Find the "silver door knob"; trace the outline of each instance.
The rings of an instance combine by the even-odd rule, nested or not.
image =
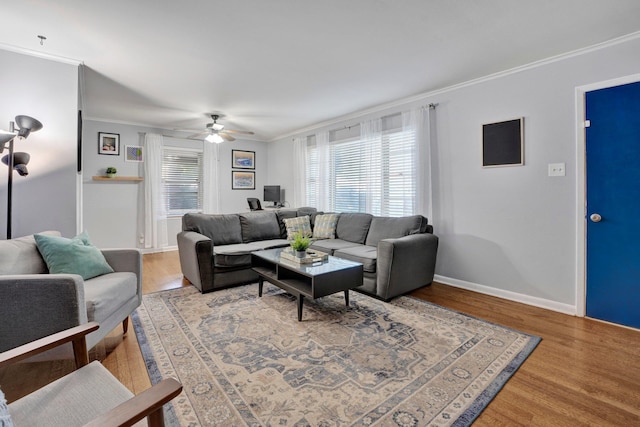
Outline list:
[[[590,215],[590,220],[595,223],[600,222],[602,219],[601,215],[597,214],[598,213],[594,213]]]

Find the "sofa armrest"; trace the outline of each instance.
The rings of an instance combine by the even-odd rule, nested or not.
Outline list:
[[[137,279],[138,295],[141,303],[142,293],[142,254],[141,250],[134,248],[128,248],[124,249],[103,249],[101,250],[106,260],[115,272],[131,272],[136,274]]]
[[[187,280],[203,292],[213,289],[213,243],[211,239],[199,233],[192,231],[181,231],[177,236],[180,263],[182,273]]]
[[[429,233],[422,233],[405,236],[400,238],[384,239],[378,243],[377,252],[377,296],[387,300],[432,283],[434,275],[438,243],[438,237]]]
[[[0,299],[2,306],[0,313],[0,352],[88,322],[84,292],[84,282],[81,276],[72,274],[26,274],[22,275],[8,275],[0,276]]]

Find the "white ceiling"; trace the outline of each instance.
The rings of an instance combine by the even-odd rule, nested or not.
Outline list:
[[[1,0],[0,43],[47,54],[80,60],[86,65],[84,117],[171,129],[201,129],[209,121],[206,113],[223,113],[222,123],[229,128],[255,131],[257,139],[268,140],[353,112],[435,90],[640,31],[640,0],[339,0],[117,0],[25,0],[15,1]],[[42,47],[36,35],[48,37]]]

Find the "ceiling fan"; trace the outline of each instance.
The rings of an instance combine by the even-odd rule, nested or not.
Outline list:
[[[188,139],[200,139],[205,136],[204,140],[213,143],[221,143],[225,141],[233,141],[236,139],[231,134],[253,135],[255,132],[226,129],[224,125],[217,123],[217,121],[221,116],[217,114],[212,114],[211,117],[214,122],[206,124],[206,129],[202,132],[197,133],[189,136]]]

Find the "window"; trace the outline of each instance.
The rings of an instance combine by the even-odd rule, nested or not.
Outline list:
[[[163,186],[165,192],[166,210],[168,216],[179,216],[189,212],[202,211],[202,152],[176,148],[166,147],[163,150],[162,176]]]
[[[319,192],[326,195],[323,209],[336,212],[366,212],[381,216],[401,216],[413,214],[417,211],[416,200],[416,183],[417,177],[415,153],[416,139],[415,130],[392,129],[383,132],[379,139],[363,141],[360,137],[330,142],[328,152],[327,176],[323,184],[320,176],[319,149],[316,145],[309,145],[307,153],[307,205],[312,206],[321,206]]]

